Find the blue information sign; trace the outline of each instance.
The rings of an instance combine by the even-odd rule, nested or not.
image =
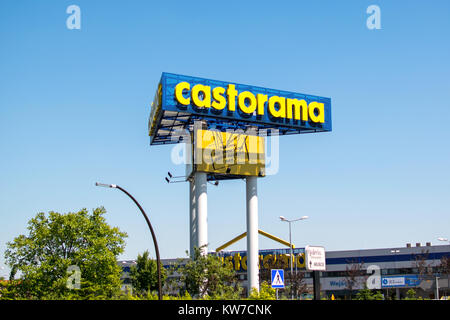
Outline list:
[[[416,275],[409,275],[407,276],[390,276],[382,277],[381,282],[381,287],[384,288],[413,287],[417,286],[421,282],[420,281]]]
[[[271,269],[271,284],[272,288],[283,288],[285,287],[284,282],[284,270],[282,269]]]

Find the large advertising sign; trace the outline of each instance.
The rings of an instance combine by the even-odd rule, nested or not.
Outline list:
[[[193,156],[194,156],[193,162],[196,167],[196,171],[223,174],[245,176],[265,176],[265,155],[264,138],[254,135],[249,135],[211,130],[204,130],[200,129],[195,131],[195,140]]]
[[[212,127],[222,131],[239,128],[244,130],[253,127],[259,130],[278,130],[280,134],[289,134],[331,131],[331,98],[241,84],[167,73],[163,73],[151,109],[149,124],[149,134],[151,138],[151,144],[177,143],[181,141],[169,138],[175,129],[188,129],[196,119],[208,122],[208,130]]]
[[[268,249],[264,250],[259,250],[259,270],[269,270],[274,268],[288,270],[290,269],[290,249]],[[228,265],[236,271],[242,272],[247,270],[247,251],[235,251],[229,252],[225,251],[218,254],[223,260],[224,264]],[[305,269],[305,252],[303,248],[295,248],[293,251],[293,268]]]

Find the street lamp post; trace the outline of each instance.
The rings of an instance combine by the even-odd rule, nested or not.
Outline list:
[[[401,252],[400,251],[399,249],[392,249],[391,251],[390,249],[390,254],[391,252],[394,256],[394,260],[395,262],[394,267],[397,268],[397,254]],[[394,289],[396,290],[396,297],[399,301],[400,299],[400,288],[398,287]],[[390,289],[387,289],[387,293],[388,291]]]
[[[436,294],[437,300],[439,297],[439,291],[438,282],[438,278],[436,275]],[[448,238],[440,237],[437,238],[437,240],[444,242],[448,242],[446,243],[450,244],[450,242]],[[447,275],[447,287],[449,286],[450,282],[448,272]]]
[[[289,235],[290,253],[290,264],[291,280],[293,276],[293,251],[291,237],[291,223],[302,220],[308,219],[308,216],[302,216],[301,218],[290,220],[287,219],[283,216],[279,216],[280,220],[289,223]],[[291,297],[293,300],[293,293],[291,289]],[[291,285],[292,287],[292,282]]]
[[[158,299],[162,301],[162,292],[161,277],[161,273],[160,264],[161,264],[158,246],[155,234],[149,219],[145,212],[141,206],[133,196],[120,186],[113,184],[108,184],[98,183],[98,181],[95,185],[97,186],[111,188],[115,188],[120,190],[133,200],[133,202],[137,205],[145,219],[150,230],[153,239],[156,255],[157,263],[158,285]]]

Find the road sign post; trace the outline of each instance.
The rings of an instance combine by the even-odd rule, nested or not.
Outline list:
[[[313,271],[313,284],[314,296],[314,300],[320,300],[320,271]]]
[[[276,289],[276,298],[278,301],[278,290],[279,288],[283,288],[285,287],[284,280],[284,270],[282,269],[271,269],[271,284],[272,288]]]
[[[320,300],[320,271],[326,271],[325,249],[324,247],[310,246],[305,246],[305,264],[307,270],[313,271],[313,280],[314,296],[314,300]]]
[[[285,287],[284,282],[284,270],[282,269],[271,269],[271,284],[272,288],[283,288]]]

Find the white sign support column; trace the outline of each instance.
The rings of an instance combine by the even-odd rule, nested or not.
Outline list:
[[[207,173],[196,171],[196,164],[201,163],[203,155],[200,148],[196,148],[197,145],[202,145],[201,136],[197,137],[197,131],[207,126],[205,121],[195,121],[193,133],[190,140],[192,144],[189,148],[190,153],[188,156],[188,163],[186,175],[190,177],[190,228],[190,255],[192,259],[194,256],[194,247],[200,248],[200,255],[206,255],[208,251],[207,246],[208,242],[207,223]]]
[[[189,181],[189,197],[190,209],[189,207],[190,213],[189,223],[190,233],[190,251],[189,253],[191,258],[194,258],[194,247],[198,246],[197,233],[197,223],[196,204],[195,183],[193,179]]]
[[[248,290],[248,294],[250,294],[252,287],[259,291],[259,274],[258,257],[259,253],[258,236],[258,208],[257,185],[257,177],[246,177],[246,189],[247,213],[246,217],[247,229],[247,268]]]
[[[195,246],[199,248],[202,255],[206,255],[208,251],[207,246],[208,242],[207,227],[207,174],[204,172],[195,172],[194,177],[195,204],[194,204],[196,216],[196,242],[197,242]]]

